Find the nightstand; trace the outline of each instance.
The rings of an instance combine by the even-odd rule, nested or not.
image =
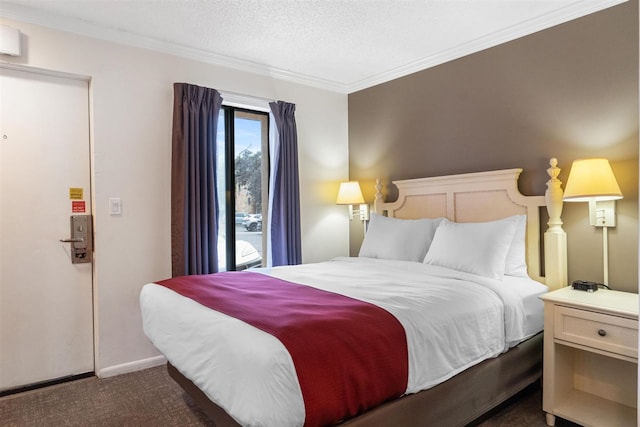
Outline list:
[[[637,426],[638,308],[638,294],[602,289],[592,293],[566,287],[542,296],[544,303],[544,330],[543,406],[548,426],[554,426],[556,416],[587,426]]]

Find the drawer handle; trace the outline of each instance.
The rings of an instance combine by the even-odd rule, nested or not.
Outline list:
[[[598,335],[602,337],[606,336],[606,331],[603,329],[599,329],[598,331]]]

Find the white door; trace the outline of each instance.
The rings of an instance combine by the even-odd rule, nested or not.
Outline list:
[[[59,241],[70,237],[70,215],[91,214],[90,194],[89,94],[87,81],[7,69],[0,66],[0,392],[33,384],[94,371],[92,296],[92,262],[71,264],[71,244]],[[90,261],[93,255],[90,251],[87,256]]]

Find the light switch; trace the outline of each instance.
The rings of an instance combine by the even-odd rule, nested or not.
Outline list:
[[[112,215],[121,215],[122,213],[122,202],[120,198],[109,198],[109,214]]]

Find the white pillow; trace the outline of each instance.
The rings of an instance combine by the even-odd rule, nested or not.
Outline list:
[[[521,277],[529,277],[528,274],[526,260],[525,238],[526,230],[526,215],[517,215],[516,217],[518,220],[513,239],[506,257],[505,268],[505,275]]]
[[[367,232],[359,252],[360,257],[421,262],[430,246],[436,229],[442,218],[432,219],[419,219],[415,220],[391,218],[372,213]]]
[[[518,220],[516,216],[496,221],[476,223],[456,223],[444,219],[437,229],[432,243],[424,259],[424,263],[448,268],[501,280],[505,271],[506,257],[513,240]]]

